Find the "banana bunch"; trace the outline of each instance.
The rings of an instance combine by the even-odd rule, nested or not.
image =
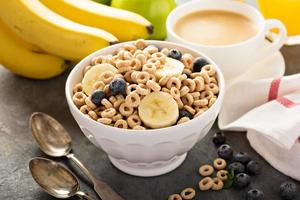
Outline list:
[[[153,31],[151,23],[139,15],[97,3],[89,0],[10,0],[0,0],[0,63],[13,72],[19,75],[31,78],[41,79],[50,78],[58,75],[66,69],[65,60],[77,62],[89,54],[95,51],[120,41],[133,40],[139,38],[147,38]]]

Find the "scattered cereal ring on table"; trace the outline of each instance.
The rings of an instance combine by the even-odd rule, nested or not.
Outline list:
[[[211,189],[213,185],[213,181],[212,178],[208,177],[203,178],[201,181],[200,179],[199,185],[199,189],[202,191],[206,191]]]
[[[218,159],[215,159],[213,164],[215,169],[220,170],[222,170],[226,168],[227,164],[225,160],[221,158],[216,158]]]
[[[200,167],[199,170],[200,175],[204,177],[212,175],[214,171],[213,167],[210,165],[204,165]]]
[[[194,198],[196,194],[196,191],[192,188],[187,188],[183,190],[180,194],[182,198],[182,199],[186,200],[190,200]]]
[[[169,200],[182,200],[181,196],[178,194],[173,194],[169,196],[168,199]]]

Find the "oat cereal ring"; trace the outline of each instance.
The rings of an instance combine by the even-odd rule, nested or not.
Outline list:
[[[195,84],[196,84],[195,89],[195,91],[199,92],[204,90],[205,89],[205,85],[204,80],[200,75],[200,77],[196,77],[194,80]]]
[[[196,112],[200,111],[201,110],[204,112],[208,110],[208,106],[205,106],[201,107],[195,107]]]
[[[127,119],[127,124],[128,122],[129,127],[133,128],[137,126],[140,126],[141,124],[141,120],[139,116],[140,115],[135,114],[134,115],[130,115]]]
[[[80,107],[85,104],[85,99],[88,97],[82,92],[76,92],[73,96],[73,100],[74,104],[78,107]]]
[[[103,63],[104,59],[105,61],[105,56],[101,55],[101,56],[94,57],[91,61],[91,64],[92,66]]]
[[[193,103],[194,106],[200,107],[207,106],[209,102],[206,98],[202,98],[204,99],[195,100]]]
[[[206,84],[210,83],[210,78],[207,72],[208,71],[202,71],[201,70],[200,75],[204,80]]]
[[[128,51],[132,54],[134,54],[136,52],[137,48],[135,45],[130,44],[126,44],[126,46],[125,44],[123,48]]]
[[[199,189],[202,191],[206,191],[211,189],[213,184],[213,182],[212,178],[208,177],[206,177],[202,179],[199,183]]]
[[[88,114],[90,117],[91,118],[94,120],[97,120],[98,118],[98,116],[95,111],[92,110],[88,112]]]
[[[168,56],[169,52],[169,49],[167,48],[163,48],[160,52],[164,54],[166,56]]]
[[[112,121],[115,122],[120,119],[123,119],[123,116],[119,113],[116,114],[116,115],[112,117]]]
[[[181,81],[176,77],[172,77],[167,81],[166,86],[169,90],[170,89],[173,87],[177,87],[175,88],[179,89],[181,88]]]
[[[137,54],[136,56],[136,60],[137,58],[140,62],[142,66],[143,65],[147,62],[147,58],[146,55],[142,54]]]
[[[210,107],[214,104],[217,99],[214,95],[209,101],[208,106],[209,107]]]
[[[104,118],[111,118],[116,114],[116,110],[113,108],[109,108],[101,112],[101,117]]]
[[[221,170],[217,172],[217,176],[220,180],[225,181],[228,179],[228,171],[224,170]]]
[[[192,73],[192,71],[190,69],[184,68],[182,73],[184,74],[191,75]]]
[[[134,44],[137,48],[137,49],[141,49],[141,50],[147,47],[148,46],[147,42],[143,39],[139,39],[137,40],[136,40]]]
[[[207,71],[207,72],[209,76],[214,76],[216,74],[216,70],[214,66],[210,64],[203,66],[201,70],[203,70]]]
[[[195,190],[192,188],[187,188],[185,189],[180,193],[181,197],[185,200],[190,200],[194,198],[196,194]]]
[[[145,71],[151,74],[154,74],[157,68],[155,64],[149,63],[147,63],[143,65],[142,70],[143,71]]]
[[[213,164],[215,169],[220,170],[225,169],[227,164],[226,165],[226,161],[225,160],[221,158],[218,158],[214,160]]]
[[[192,106],[194,102],[194,99],[192,95],[188,93],[187,95],[182,97],[182,101],[187,103],[184,103],[188,105],[188,106]],[[184,99],[186,100],[183,100]]]
[[[106,109],[114,107],[113,106],[111,103],[111,102],[104,98],[105,99],[102,99],[101,103]]]
[[[209,100],[215,95],[210,91],[206,90],[202,92],[201,91],[200,97],[201,99],[206,98],[208,100]]]
[[[184,108],[193,115],[196,113],[195,108],[194,110],[191,106],[185,105],[184,104]]]
[[[93,88],[95,90],[103,90],[105,86],[105,83],[102,81],[98,81],[94,83]]]
[[[118,72],[122,74],[124,74],[129,71],[133,69],[132,68],[131,66],[126,66],[128,67],[122,67],[118,69]]]
[[[137,84],[131,84],[127,87],[126,92],[127,96],[128,95],[133,92],[136,91],[137,87]]]
[[[123,101],[125,100],[122,100],[118,99],[117,101],[113,103],[113,107],[116,109],[119,109],[120,105],[125,102]]]
[[[187,79],[182,82],[183,84],[184,85],[188,87],[189,88],[189,92],[193,92],[194,91],[196,86],[195,82],[191,79],[187,78],[189,79]]]
[[[155,75],[150,73],[149,76],[149,80],[155,81],[156,83],[156,79]]]
[[[200,97],[200,94],[202,93],[198,92],[191,92],[193,93],[189,93],[193,96],[194,100],[196,97]]]
[[[134,82],[133,81],[131,77],[131,74],[135,71],[131,70],[129,71],[128,71],[123,75],[125,76],[123,76],[126,81],[126,82],[130,83]]]
[[[137,49],[133,55],[133,56],[135,59],[137,55],[142,54],[144,55],[144,52],[142,50],[138,49]]]
[[[156,66],[156,68],[160,68],[161,66],[161,65],[160,61],[154,58],[149,58],[151,59],[147,60],[147,63],[152,64]]]
[[[146,84],[149,79],[149,75],[150,76],[148,72],[138,72],[136,76],[136,82],[139,84]]]
[[[111,93],[109,86],[109,84],[106,84],[103,89],[103,91],[106,95],[107,94],[108,97]]]
[[[90,65],[87,65],[89,66],[84,67],[83,71],[83,75],[85,75],[87,72],[88,71],[94,66]]]
[[[146,128],[142,126],[138,126],[140,125],[133,127],[134,130],[146,130]]]
[[[83,87],[82,83],[80,83],[76,84],[73,88],[73,94],[77,93],[78,92],[82,92],[83,91]]]
[[[201,77],[201,73],[199,72],[195,72],[189,75],[191,76],[189,77],[194,78]]]
[[[138,94],[146,96],[147,95],[151,92],[149,88],[145,85],[144,84],[141,84],[137,85],[136,91]]]
[[[107,71],[103,72],[100,76],[99,79],[105,83],[106,84],[110,83],[113,79],[114,77],[114,73],[111,71]]]
[[[161,90],[161,86],[159,84],[152,80],[148,80],[146,84],[147,87],[155,92],[159,92]]]
[[[211,176],[213,174],[214,170],[214,168],[210,165],[204,165],[200,167],[199,170],[200,175],[204,177],[209,176]]]
[[[178,124],[180,124],[190,121],[190,118],[186,117],[183,117],[179,119],[177,123]]]
[[[214,77],[210,77],[210,83],[214,83],[214,84],[218,85],[218,82],[216,78]]]
[[[116,98],[119,100],[125,100],[124,96],[120,94],[115,96],[117,97]]]
[[[223,189],[224,184],[223,181],[218,178],[213,178],[213,181],[212,190],[217,191]]]
[[[136,77],[139,71],[133,71],[131,74],[131,78],[132,82],[135,82],[136,84]]]
[[[131,115],[134,111],[134,108],[130,105],[129,105],[124,102],[124,103],[121,104],[119,108],[119,112],[124,116],[127,117]]]
[[[132,92],[128,94],[125,99],[125,103],[132,106],[133,107],[138,107],[140,103],[140,97],[136,92]]]
[[[119,69],[125,67],[129,67],[131,65],[131,61],[127,60],[117,60],[116,63],[116,67]]]
[[[153,54],[158,52],[159,51],[158,48],[152,45],[148,46],[143,50],[144,53]]]
[[[115,79],[120,78],[124,80],[124,76],[121,74],[118,73],[114,75],[113,79]]]
[[[182,109],[184,105],[183,104],[183,103],[180,98],[176,99],[175,100],[177,104],[179,109]]]
[[[166,93],[170,93],[170,90],[168,88],[164,87],[161,89],[161,91]]]
[[[158,83],[159,83],[159,85],[163,86],[167,84],[167,83],[170,78],[171,77],[166,75],[162,77],[161,77]]]
[[[117,57],[117,60],[124,60],[124,53],[127,51],[123,49],[120,49],[120,50],[117,54],[115,58],[116,59]]]
[[[125,51],[123,54],[123,59],[126,60],[131,60],[133,57],[133,55],[131,54],[132,53],[126,50]]]
[[[178,79],[181,81],[186,80],[188,78],[186,74],[180,74],[182,75],[178,76]]]
[[[87,97],[86,99],[85,97],[85,103],[88,107],[92,109],[92,110],[97,108],[97,106],[91,101],[91,97]]]
[[[106,125],[110,125],[112,123],[112,119],[108,118],[99,118],[98,117],[97,122],[99,122]]]
[[[174,99],[179,99],[180,97],[180,93],[179,89],[175,88],[177,87],[172,87],[169,92],[172,96]]]
[[[132,59],[131,62],[131,68],[136,71],[140,71],[142,67],[142,64],[140,60],[135,58],[136,59]]]
[[[150,56],[160,61],[161,64],[165,64],[166,62],[166,57],[163,53],[159,52],[153,54]]]
[[[109,100],[112,104],[117,101],[117,98],[115,96],[111,96],[110,98],[109,96]]]
[[[187,53],[185,53],[184,55],[183,53],[181,60],[182,62],[185,66],[185,68],[192,70],[193,66],[193,62],[194,58],[191,54]]]
[[[183,86],[180,90],[180,96],[182,97],[188,94],[190,91],[189,87],[185,86]]]
[[[128,125],[126,121],[122,119],[120,119],[115,122],[114,127],[126,129],[128,128]]]
[[[219,88],[216,84],[212,83],[208,83],[210,84],[205,85],[205,89],[211,91],[212,91],[213,94],[218,94],[219,90]]]
[[[178,194],[173,194],[169,196],[168,199],[169,200],[182,200],[181,196]]]
[[[80,112],[82,112],[84,114],[89,114],[87,113],[92,110],[91,109],[89,106],[85,105],[84,105],[80,107]]]

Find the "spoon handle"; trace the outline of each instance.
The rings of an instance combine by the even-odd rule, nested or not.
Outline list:
[[[80,199],[87,200],[95,200],[93,198],[89,196],[85,193],[81,191],[77,191],[79,192],[76,192],[76,194]]]
[[[73,153],[71,153],[67,155],[67,158],[71,159],[82,171],[92,182],[94,186],[94,189],[98,195],[102,200],[125,200],[116,192],[106,183],[102,181],[96,179],[91,173],[83,164],[82,162],[77,159]]]

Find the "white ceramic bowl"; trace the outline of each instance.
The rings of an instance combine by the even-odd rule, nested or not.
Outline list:
[[[126,173],[138,176],[155,176],[164,174],[173,170],[179,166],[185,159],[188,151],[200,140],[206,135],[211,128],[218,114],[224,94],[224,79],[221,71],[213,61],[199,52],[183,45],[162,41],[148,41],[149,44],[153,44],[160,48],[166,47],[169,48],[175,48],[183,52],[190,53],[195,56],[201,56],[205,58],[210,62],[216,66],[220,91],[219,95],[213,106],[200,116],[186,123],[166,128],[146,130],[134,130],[122,129],[104,125],[93,120],[81,113],[72,101],[72,90],[74,85],[82,80],[84,67],[90,64],[91,59],[97,56],[112,53],[126,43],[121,43],[102,49],[88,56],[75,66],[67,79],[65,91],[68,104],[71,112],[84,134],[93,144],[102,149],[107,153],[110,160],[117,168]]]

